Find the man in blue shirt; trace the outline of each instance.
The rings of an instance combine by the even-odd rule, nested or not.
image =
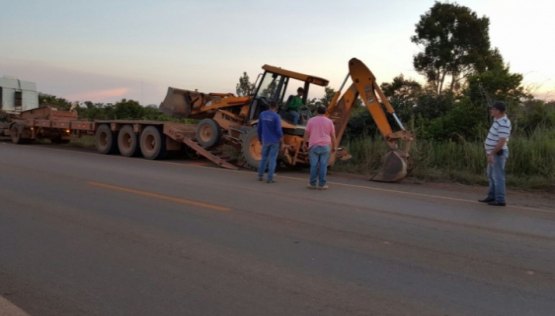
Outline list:
[[[278,107],[276,102],[270,102],[270,109],[262,112],[259,117],[257,129],[259,141],[262,143],[262,156],[258,168],[258,180],[262,182],[264,173],[268,169],[267,183],[274,183],[273,177],[275,172],[277,157],[283,137],[283,133],[281,123],[281,119],[277,112]]]

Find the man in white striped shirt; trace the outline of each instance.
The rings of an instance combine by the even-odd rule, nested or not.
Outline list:
[[[509,155],[508,143],[511,131],[511,123],[506,114],[506,106],[504,102],[497,101],[489,108],[493,121],[484,144],[485,151],[487,155],[487,173],[489,184],[489,189],[487,197],[478,201],[497,206],[506,206],[505,171],[505,167],[506,161]]]

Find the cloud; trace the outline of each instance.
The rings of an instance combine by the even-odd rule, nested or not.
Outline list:
[[[111,102],[116,99],[121,99],[125,98],[129,93],[130,88],[124,87],[117,88],[100,90],[92,90],[79,92],[72,94],[66,96],[66,98],[70,100],[89,101],[98,102],[102,103]]]
[[[39,92],[63,98],[69,101],[89,101],[101,103],[115,103],[124,98],[136,100],[143,104],[158,104],[164,95],[166,87],[156,85],[149,81],[129,77],[95,73],[83,70],[69,69],[37,61],[18,60],[6,58],[0,59],[0,76],[7,75],[23,80],[35,82]]]

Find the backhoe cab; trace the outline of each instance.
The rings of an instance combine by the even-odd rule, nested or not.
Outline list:
[[[308,165],[308,153],[304,144],[303,136],[305,128],[303,124],[293,125],[286,110],[286,97],[300,86],[305,90],[301,100],[306,104],[310,85],[327,86],[329,80],[268,65],[263,65],[264,72],[260,77],[253,96],[236,96],[230,93],[203,93],[169,87],[165,100],[160,104],[160,110],[169,115],[199,119],[196,130],[196,142],[207,149],[228,143],[239,149],[245,166],[256,168],[261,157],[261,148],[256,131],[257,120],[260,113],[269,107],[270,102],[275,102],[279,105],[284,133],[284,145],[278,158],[284,163],[291,166]],[[405,130],[388,101],[381,91],[369,69],[360,61],[354,58],[349,61],[349,72],[342,86],[328,106],[327,115],[335,124],[337,141],[340,143],[351,113],[355,101],[359,95],[367,107],[390,148],[384,159],[384,168],[372,179],[377,181],[394,182],[402,180],[406,176],[409,145],[413,139],[412,134]],[[331,157],[330,166],[338,159],[347,159],[351,156],[344,150],[340,149]],[[400,128],[398,132],[393,132],[383,108],[395,118]],[[350,75],[353,83],[342,96],[341,91]],[[405,142],[405,147],[399,144]]]
[[[258,118],[258,114],[267,108],[270,102],[276,102],[280,109],[280,115],[285,121],[290,123],[292,120],[286,111],[288,94],[291,94],[294,89],[295,91],[300,84],[304,91],[302,98],[303,104],[307,105],[308,94],[311,84],[313,84],[324,87],[328,85],[328,80],[313,76],[303,74],[268,65],[263,65],[264,72],[256,89],[250,108],[249,122]],[[286,128],[291,128],[289,123]]]

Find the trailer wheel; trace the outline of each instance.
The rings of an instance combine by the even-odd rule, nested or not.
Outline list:
[[[12,143],[16,144],[20,144],[23,143],[22,134],[23,130],[23,126],[22,126],[18,124],[15,124],[11,126],[10,131],[10,135]]]
[[[153,160],[160,159],[164,157],[166,152],[165,147],[165,138],[163,134],[154,126],[147,126],[142,132],[140,136],[140,149],[142,154],[144,158]]]
[[[221,130],[218,124],[212,119],[207,118],[200,121],[197,126],[196,131],[196,139],[199,144],[204,148],[208,149],[219,143],[221,135]]]
[[[246,164],[246,166],[252,169],[257,169],[260,160],[262,155],[262,145],[259,140],[256,127],[251,127],[242,137],[241,144],[241,148],[242,156]]]
[[[11,126],[10,131],[10,135],[12,143],[17,144],[25,144],[29,143],[33,141],[32,136],[32,134],[30,130],[25,128],[23,124],[21,124],[16,123]]]
[[[117,152],[117,144],[115,140],[115,136],[108,124],[101,124],[97,129],[95,135],[95,144],[98,152],[102,154],[113,154]]]
[[[130,125],[124,125],[119,131],[117,141],[119,151],[121,155],[129,157],[136,156],[139,154],[139,149],[138,138],[137,134],[133,131],[133,127]]]

